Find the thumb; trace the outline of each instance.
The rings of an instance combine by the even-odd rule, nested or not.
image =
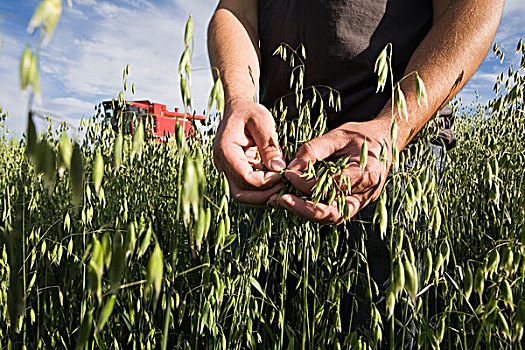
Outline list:
[[[303,171],[307,169],[309,161],[313,164],[318,161],[328,158],[338,150],[336,139],[329,133],[307,142],[301,146],[294,160],[289,164],[288,169],[290,170]]]
[[[279,144],[274,121],[270,113],[266,110],[265,112],[255,118],[251,118],[247,123],[247,129],[254,140],[263,162],[269,170],[277,172],[285,168],[286,164]]]

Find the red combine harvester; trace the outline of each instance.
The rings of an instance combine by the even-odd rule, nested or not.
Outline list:
[[[192,120],[206,120],[205,116],[179,112],[178,107],[173,111],[168,111],[165,104],[153,103],[147,100],[139,101],[126,101],[124,108],[119,108],[116,101],[106,101],[102,102],[105,118],[109,120],[114,130],[118,131],[122,121],[122,131],[126,134],[134,134],[134,128],[132,122],[133,118],[139,118],[144,120],[145,131],[146,135],[161,141],[166,140],[169,135],[175,135],[176,129],[176,125],[179,124],[183,126],[186,137],[190,136],[194,134],[194,129],[192,125]]]

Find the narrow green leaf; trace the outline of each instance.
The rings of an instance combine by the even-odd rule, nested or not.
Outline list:
[[[396,300],[395,293],[394,289],[391,286],[387,291],[386,303],[387,319],[389,319],[392,317],[394,310]]]
[[[383,165],[386,161],[386,144],[387,143],[383,142],[381,147],[379,160]]]
[[[191,13],[186,23],[184,39],[185,45],[187,47],[189,47],[193,37],[193,30],[194,24],[193,19]]]
[[[388,76],[388,70],[386,64],[383,69],[379,71],[377,86],[376,93],[380,91],[384,91],[384,88],[386,84]]]
[[[482,298],[483,292],[484,290],[484,286],[485,276],[483,272],[483,268],[482,267],[478,267],[476,271],[474,282],[474,290],[479,296],[481,300]]]
[[[40,143],[39,158],[38,162],[42,164],[37,168],[41,168],[44,175],[43,177],[46,188],[51,192],[53,188],[56,177],[56,157],[54,151],[45,139]]]
[[[184,225],[188,228],[190,224],[190,217],[191,213],[190,211],[192,204],[195,208],[198,201],[198,191],[197,176],[194,162],[191,157],[187,156],[185,160],[184,165],[183,181],[184,185],[182,191],[182,199],[183,217]]]
[[[214,101],[217,101],[217,95],[218,81],[220,78],[218,77],[215,82],[210,93],[208,101],[207,115],[209,115],[211,111],[212,106]]]
[[[383,70],[386,64],[387,58],[387,52],[388,44],[381,52],[379,56],[377,58],[374,67],[374,73],[378,72],[379,74]]]
[[[395,120],[395,119],[392,120],[391,131],[390,135],[391,137],[391,142],[394,143],[396,142],[397,138],[398,131],[397,124]]]
[[[70,167],[73,148],[68,136],[67,135],[65,131],[63,131],[60,138],[59,142],[59,146],[61,161],[68,167]]]
[[[394,289],[395,292],[398,297],[403,290],[405,286],[405,269],[401,259],[398,259],[397,261],[395,273],[394,284]]]
[[[120,231],[118,231],[113,239],[112,246],[112,257],[111,262],[108,273],[109,281],[110,279],[111,292],[114,293],[118,290],[125,270],[126,269],[125,254],[123,239],[122,235]]]
[[[28,113],[27,129],[26,136],[26,150],[29,157],[33,162],[36,162],[37,150],[37,138],[35,125],[33,121],[32,114]]]
[[[191,58],[190,55],[190,51],[189,47],[186,47],[185,50],[184,50],[179,63],[179,75],[181,76],[183,72],[184,71],[185,71],[187,66],[190,62]]]
[[[421,107],[420,101],[422,100],[427,108],[428,106],[427,95],[425,86],[423,81],[417,73],[416,75],[416,92],[417,96],[418,104]]]
[[[112,259],[112,240],[109,232],[106,232],[102,238],[101,244],[102,244],[103,257],[104,265],[106,269],[109,269]]]
[[[75,142],[73,149],[71,160],[71,168],[70,173],[71,181],[72,201],[75,206],[79,206],[82,202],[84,185],[83,181],[84,173],[84,169],[82,156],[79,145]]]
[[[408,114],[405,96],[401,89],[399,84],[397,84],[395,90],[395,99],[398,112],[399,116],[402,117],[404,116],[408,122]]]
[[[366,135],[362,145],[360,155],[360,171],[362,174],[367,164],[368,154],[368,148],[366,140]]]
[[[134,252],[136,244],[136,222],[132,221],[128,226],[124,243],[124,249],[126,253],[125,254],[126,258],[129,258]]]
[[[116,137],[114,142],[113,159],[114,168],[118,169],[122,163],[123,140],[123,136],[121,132],[119,132]]]
[[[100,152],[99,148],[95,156],[93,168],[93,178],[94,188],[96,193],[99,194],[103,178],[104,172],[104,163],[103,158]]]
[[[194,224],[195,244],[198,251],[200,251],[202,243],[204,236],[206,224],[206,213],[203,207],[199,209],[200,212],[199,217]]]
[[[143,119],[139,120],[138,124],[134,132],[132,144],[132,149],[131,158],[133,159],[135,155],[138,155],[140,160],[142,153],[142,151],[144,143],[144,125],[142,120]]]
[[[225,226],[225,222],[223,218],[221,218],[219,222],[219,225],[217,231],[217,239],[215,247],[215,253],[217,253],[218,249],[222,247],[224,243],[225,239],[225,232],[226,228]]]
[[[218,79],[217,98],[217,108],[219,112],[220,112],[222,116],[224,113],[225,100],[224,99],[224,90],[223,86],[222,81],[221,79]]]
[[[418,279],[419,281],[417,270],[413,264],[408,257],[405,257],[404,262],[403,260],[404,265],[405,275],[405,287],[415,305],[415,302],[418,290]]]
[[[154,304],[156,304],[161,290],[163,277],[163,271],[164,267],[163,262],[163,256],[162,252],[158,243],[156,243],[154,250],[149,260],[147,274],[147,290],[151,286],[153,286],[154,292]]]
[[[150,222],[142,240],[139,249],[137,257],[139,258],[143,256],[149,246],[153,233],[152,225],[151,222]]]
[[[265,298],[266,298],[266,295],[261,286],[259,282],[252,276],[250,279],[250,282],[255,289]]]
[[[76,344],[75,349],[78,350],[82,350],[87,342],[91,333],[93,321],[93,310],[91,309],[85,314],[79,329],[78,334],[76,340]]]
[[[96,332],[98,332],[102,331],[113,311],[117,295],[113,294],[109,298],[101,311],[97,321]]]
[[[65,231],[68,232],[70,231],[70,224],[71,220],[68,212],[66,212],[66,214],[64,218],[64,224],[63,226]]]
[[[181,76],[180,78],[181,92],[182,97],[184,106],[187,108],[190,107],[191,103],[191,98],[189,86],[187,80],[183,77]]]
[[[32,61],[33,56],[29,47],[27,45],[22,55],[20,65],[20,75],[21,89],[24,90],[26,89],[29,83],[30,73]]]
[[[33,54],[31,57],[31,62],[29,72],[29,84],[33,86],[33,90],[38,100],[41,101],[40,85],[39,80],[38,64],[37,59]]]

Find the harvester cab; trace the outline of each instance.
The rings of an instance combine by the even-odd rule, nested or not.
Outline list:
[[[135,130],[133,120],[143,120],[146,135],[159,141],[164,141],[171,135],[175,135],[176,131],[176,125],[180,124],[183,128],[186,138],[195,134],[194,121],[198,120],[202,121],[206,119],[205,116],[187,113],[181,113],[176,107],[174,111],[168,111],[165,104],[153,103],[147,100],[137,101],[126,101],[123,106],[119,106],[117,101],[112,100],[102,102],[104,117],[117,132],[121,129],[124,134],[133,134]]]

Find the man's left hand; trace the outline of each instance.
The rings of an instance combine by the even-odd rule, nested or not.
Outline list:
[[[268,200],[271,205],[283,207],[296,215],[308,220],[323,223],[338,224],[351,217],[371,202],[377,199],[380,194],[387,177],[391,162],[380,162],[381,145],[385,144],[387,158],[391,158],[391,147],[390,134],[391,120],[387,118],[380,119],[378,118],[371,121],[346,123],[322,136],[305,143],[299,150],[294,160],[290,163],[285,176],[296,189],[307,195],[311,195],[316,179],[308,180],[301,175],[307,168],[309,162],[314,163],[321,160],[342,158],[350,156],[350,166],[343,171],[350,176],[351,191],[345,198],[350,210],[349,217],[344,217],[337,209],[336,201],[329,203],[315,203],[310,200],[304,200],[292,194],[274,195]],[[362,172],[360,169],[360,152],[366,136],[368,149],[367,162]]]

